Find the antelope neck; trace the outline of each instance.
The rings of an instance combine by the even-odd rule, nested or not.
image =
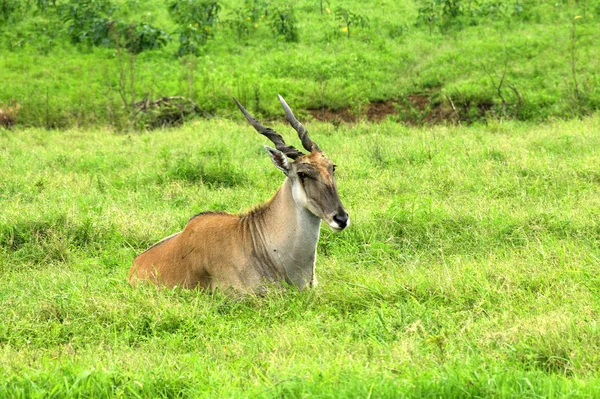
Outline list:
[[[262,253],[276,269],[277,273],[283,276],[287,283],[296,285],[300,289],[313,280],[316,257],[316,248],[319,237],[321,219],[313,214],[294,200],[292,193],[292,181],[287,177],[283,184],[256,221],[256,231],[261,237],[254,237],[254,242],[259,243],[262,248]]]

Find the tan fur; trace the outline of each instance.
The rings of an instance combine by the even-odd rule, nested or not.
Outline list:
[[[234,215],[223,213],[205,213],[193,217],[181,232],[165,238],[138,256],[134,261],[129,274],[129,281],[133,285],[142,280],[169,287],[214,289],[231,287],[241,290],[255,290],[265,284],[283,281],[300,287],[317,284],[314,269],[321,217],[326,220],[330,210],[342,209],[333,177],[333,163],[321,153],[314,152],[299,158],[291,164],[290,171],[283,185],[269,202],[244,215]],[[297,203],[292,190],[300,188],[307,194],[312,191],[315,198],[308,198],[309,205],[319,210],[310,210]],[[318,171],[316,179],[301,183],[294,171],[298,169]]]
[[[151,248],[137,257],[130,272],[130,282],[134,284],[136,279],[148,279],[154,283],[170,287],[179,286],[186,288],[193,288],[199,286],[203,288],[215,288],[221,282],[228,282],[229,285],[243,287],[237,270],[245,268],[244,253],[248,252],[246,241],[241,239],[244,235],[244,227],[238,216],[222,214],[204,214],[190,220],[184,230],[172,238]],[[217,249],[226,247],[226,251]]]

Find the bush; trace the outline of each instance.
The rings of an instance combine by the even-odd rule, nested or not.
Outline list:
[[[8,21],[23,8],[23,4],[18,0],[0,0],[0,25]]]
[[[92,46],[104,45],[108,46],[111,42],[110,30],[111,26],[111,21],[110,17],[116,9],[108,0],[68,0],[70,1],[60,6],[59,11],[63,21],[69,24],[68,30],[71,40],[75,44],[86,44]]]
[[[335,16],[337,20],[342,31],[346,32],[348,38],[350,38],[351,31],[351,27],[356,26],[364,28],[368,26],[368,18],[362,15],[352,12],[352,11],[342,7],[337,7],[335,11]]]
[[[163,30],[147,24],[133,24],[127,25],[121,23],[117,30],[117,35],[123,38],[126,48],[132,53],[137,54],[147,50],[152,50],[164,47],[172,38]]]
[[[169,12],[174,21],[179,25],[177,32],[179,34],[180,44],[178,51],[178,56],[182,56],[190,54],[199,56],[201,47],[210,39],[214,36],[214,30],[219,20],[219,15],[221,7],[218,1],[176,0],[169,3]]]
[[[85,44],[91,46],[104,46],[109,47],[122,44],[132,53],[136,54],[146,50],[150,50],[164,47],[171,38],[165,31],[145,23],[131,24],[111,17],[119,9],[107,0],[72,0],[60,6],[59,11],[63,21],[69,23],[68,31],[72,42],[76,44]]]
[[[428,25],[431,34],[434,27],[438,27],[440,30],[445,31],[451,28],[460,28],[481,23],[484,19],[493,19],[491,20],[506,19],[521,15],[524,11],[524,6],[521,0],[508,1],[472,0],[432,0],[423,2],[419,9],[416,24],[417,26]]]
[[[296,21],[293,6],[289,5],[289,6],[277,8],[272,12],[270,20],[271,20],[271,28],[273,33],[277,36],[281,36],[288,42],[298,42],[298,32],[296,26]]]
[[[256,31],[264,20],[271,14],[268,8],[268,3],[260,0],[246,0],[244,6],[233,8],[231,17],[226,22],[229,27],[236,33],[238,40],[249,38],[252,33]],[[272,28],[275,32],[277,28],[273,26]]]

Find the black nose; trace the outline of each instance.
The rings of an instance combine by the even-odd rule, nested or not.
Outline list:
[[[344,213],[336,215],[333,218],[334,222],[336,222],[339,226],[340,228],[344,228],[348,225],[347,224],[349,217],[347,213]]]

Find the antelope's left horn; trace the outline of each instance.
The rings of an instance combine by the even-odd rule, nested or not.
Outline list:
[[[321,151],[317,144],[313,142],[310,138],[306,129],[295,117],[292,111],[282,96],[278,94],[278,97],[286,115],[286,118],[292,127],[296,130],[304,148],[311,153],[314,150],[320,152]]]
[[[275,145],[277,150],[281,151],[287,156],[292,159],[296,159],[304,154],[292,146],[286,145],[281,135],[272,129],[264,126],[257,121],[241,104],[235,97],[233,99],[237,105],[240,110],[246,118],[250,124],[254,127],[256,131],[270,139]]]

